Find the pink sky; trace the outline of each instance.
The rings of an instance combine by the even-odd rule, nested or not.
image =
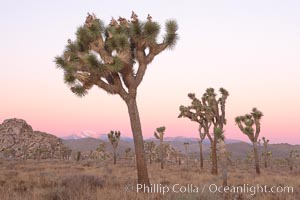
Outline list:
[[[178,119],[178,106],[190,104],[186,94],[193,91],[200,97],[207,87],[225,87],[231,94],[228,98],[226,136],[247,141],[247,137],[242,134],[234,124],[234,117],[249,112],[255,106],[264,113],[261,136],[268,137],[272,143],[286,142],[300,145],[300,138],[298,121],[300,117],[300,81],[299,77],[300,27],[299,2],[261,1],[242,2],[234,1],[223,4],[204,1],[193,1],[189,4],[176,2],[169,10],[162,10],[168,3],[158,1],[144,2],[134,1],[128,4],[121,1],[109,2],[112,4],[121,6],[113,10],[102,9],[109,6],[94,2],[88,5],[78,1],[72,1],[74,9],[62,9],[69,4],[53,1],[46,3],[31,1],[22,2],[10,1],[0,8],[0,25],[6,29],[0,33],[2,47],[0,51],[1,56],[0,79],[1,94],[0,107],[0,121],[15,117],[25,119],[36,130],[42,130],[59,136],[63,136],[88,130],[105,134],[111,130],[120,130],[123,135],[131,136],[131,132],[126,105],[118,96],[109,95],[97,88],[93,88],[85,98],[79,98],[72,94],[63,82],[62,71],[56,69],[53,60],[56,55],[61,54],[68,38],[73,38],[77,27],[84,22],[86,11],[94,12],[107,23],[112,16],[120,16],[129,17],[133,7],[142,19],[150,12],[154,20],[158,20],[162,24],[166,19],[175,18],[178,22],[180,39],[174,51],[162,52],[149,67],[138,92],[138,103],[144,136],[152,138],[154,129],[165,124],[167,137],[183,135],[198,138],[197,125],[187,119]]]

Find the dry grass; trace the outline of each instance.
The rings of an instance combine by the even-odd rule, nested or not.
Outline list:
[[[211,175],[208,168],[201,171],[196,166],[174,165],[168,164],[164,170],[161,170],[159,164],[155,163],[149,166],[149,173],[152,184],[160,184],[171,188],[175,184],[179,184],[182,186],[192,185],[197,186],[202,190],[202,186],[206,185],[204,192],[201,191],[192,193],[185,192],[181,193],[170,192],[164,195],[160,193],[137,193],[134,191],[126,191],[125,186],[136,186],[136,171],[133,164],[129,165],[127,161],[118,162],[116,166],[111,165],[112,161],[82,161],[78,163],[71,161],[60,161],[56,160],[40,161],[32,161],[1,161],[0,168],[0,184],[1,200],[99,200],[122,199],[129,200],[138,199],[145,200],[149,199],[182,200],[194,199],[197,200],[218,200],[222,198],[221,194],[209,192],[208,187],[211,184],[221,185],[221,177]],[[229,199],[282,200],[300,200],[300,172],[298,168],[294,172],[286,171],[283,169],[262,170],[262,175],[256,176],[251,166],[244,165],[237,167],[230,167],[228,185],[241,185],[245,184],[254,185],[260,184],[269,186],[294,186],[294,192],[289,194],[287,193],[259,193],[255,195],[245,194],[230,194]]]

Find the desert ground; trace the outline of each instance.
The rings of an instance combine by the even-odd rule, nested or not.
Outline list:
[[[155,189],[146,193],[138,191],[137,187],[135,163],[131,160],[119,159],[116,165],[113,165],[113,161],[109,159],[104,161],[96,160],[81,160],[77,162],[74,160],[69,160],[65,161],[61,160],[2,160],[0,166],[0,187],[2,200],[109,200],[114,200],[119,199],[130,200],[134,199],[149,200],[155,199],[176,200],[218,200],[222,198],[222,194],[214,190],[216,185],[222,185],[221,173],[216,176],[210,174],[210,164],[205,160],[203,171],[199,169],[199,163],[191,161],[187,164],[166,163],[164,170],[160,169],[160,164],[157,162],[148,165],[149,174],[151,182]],[[258,192],[254,194],[251,190],[245,193],[238,193],[228,192],[229,199],[238,199],[242,200],[246,199],[265,200],[296,200],[300,199],[300,169],[296,168],[290,171],[287,166],[281,165],[270,167],[273,169],[262,169],[261,175],[256,175],[253,166],[240,161],[229,166],[228,170],[228,185],[235,186],[241,186],[245,184],[249,186],[264,185],[269,189],[273,186],[279,187],[280,191],[275,193],[269,192]],[[286,186],[293,186],[293,191],[282,190]],[[166,192],[166,188],[171,189]]]

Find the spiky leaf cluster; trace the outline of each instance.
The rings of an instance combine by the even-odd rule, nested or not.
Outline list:
[[[260,125],[261,127],[260,121],[262,116],[263,116],[262,112],[257,109],[258,108],[253,108],[251,114],[246,114],[242,116],[237,116],[235,119],[235,121],[241,131],[246,135],[247,135],[252,142],[257,142],[260,131]],[[263,136],[263,140],[265,139]]]
[[[162,127],[158,127],[154,133],[154,136],[158,139],[163,140],[164,134],[166,128],[163,126]]]
[[[120,135],[121,135],[120,131],[109,131],[111,132],[107,134],[108,138],[111,143],[114,149],[115,148],[118,146],[118,143],[120,139]]]
[[[72,92],[81,97],[87,94],[87,91],[95,85],[105,90],[110,94],[119,94],[124,100],[129,90],[134,91],[140,83],[143,77],[145,71],[145,67],[154,59],[154,57],[167,48],[170,48],[174,46],[178,38],[177,32],[178,28],[176,21],[166,21],[166,33],[163,37],[164,39],[160,44],[157,40],[160,32],[160,25],[156,22],[151,20],[151,18],[144,22],[137,19],[137,14],[131,21],[120,17],[118,21],[113,18],[109,25],[104,25],[104,23],[94,15],[88,14],[85,23],[76,30],[76,39],[73,41],[69,40],[62,55],[55,57],[55,62],[57,67],[64,70],[64,81],[70,87]],[[135,62],[139,64],[137,72],[134,69]],[[149,55],[146,54],[146,49],[149,49]]]

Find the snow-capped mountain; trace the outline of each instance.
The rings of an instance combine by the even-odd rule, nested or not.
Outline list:
[[[77,140],[75,139],[90,138],[94,138],[98,139],[107,140],[107,134],[98,133],[93,131],[80,131],[82,132],[72,134],[67,136],[63,137],[63,139],[70,140],[74,139]]]
[[[107,134],[99,133],[92,131],[81,131],[81,132],[69,135],[69,136],[62,137],[62,139],[67,140],[76,140],[86,138],[93,138],[108,141]],[[167,142],[187,142],[194,143],[198,142],[198,138],[187,137],[183,136],[176,136],[174,137],[168,137],[164,138],[164,141]],[[228,144],[236,143],[241,142],[240,140],[232,139],[227,139],[226,137],[225,142]],[[133,139],[132,137],[122,136],[121,134],[121,140],[130,142],[134,140]],[[149,138],[145,138],[146,141],[155,141],[158,140],[153,137],[151,137]],[[208,139],[206,137],[205,140],[203,142],[204,144],[208,144],[210,143]]]
[[[99,133],[92,131],[82,131],[78,133],[77,133],[62,137],[62,139],[67,140],[76,140],[86,138],[92,138],[104,140],[108,140],[107,134]],[[122,136],[121,134],[121,140],[130,141],[134,140],[130,137]]]

